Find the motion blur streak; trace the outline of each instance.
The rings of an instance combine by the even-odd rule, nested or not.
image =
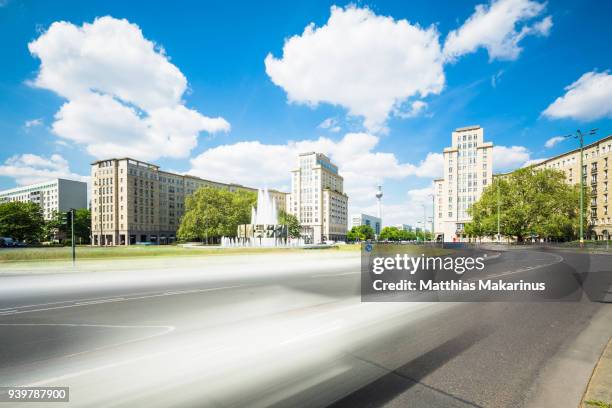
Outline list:
[[[444,303],[360,303],[359,283],[359,253],[322,251],[318,252],[140,260],[95,261],[80,262],[75,270],[58,262],[36,267],[27,263],[0,268],[0,386],[70,386],[70,406],[211,406],[220,407],[309,406],[358,406],[350,397],[386,378],[391,373],[418,370],[404,377],[411,385],[378,394],[380,390],[370,389],[368,397],[385,394],[371,405],[376,406],[413,388],[420,394],[411,406],[439,406],[441,399],[454,406],[473,406],[504,395],[498,383],[515,393],[497,401],[496,406],[516,406],[516,398],[523,398],[525,385],[512,383],[508,378],[532,377],[543,363],[527,349],[536,334],[546,336],[551,342],[567,340],[586,315],[593,315],[600,306],[591,304],[547,305]],[[490,273],[513,270],[520,266],[551,263],[548,256],[519,254],[500,259]],[[499,367],[499,354],[517,347],[523,349],[532,365]],[[459,371],[452,365],[476,348],[481,353],[464,361]],[[462,382],[469,369],[473,378],[484,377],[481,381]],[[558,323],[554,328],[541,323],[552,319]],[[517,325],[517,320],[531,319],[530,324]],[[444,381],[436,380],[435,373],[444,373]],[[563,329],[563,336],[550,332]],[[414,384],[425,386],[428,394]],[[536,344],[532,353],[541,353]]]

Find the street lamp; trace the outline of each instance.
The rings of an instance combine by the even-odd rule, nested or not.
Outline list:
[[[500,209],[501,205],[500,200],[500,181],[498,178],[497,183],[497,241],[499,245],[501,239],[500,228]]]
[[[431,241],[434,242],[435,238],[435,194],[429,194],[429,195],[432,199],[432,220],[431,224],[432,226],[431,230],[432,236]]]
[[[584,216],[584,177],[583,158],[584,138],[583,134],[579,128],[574,136],[571,134],[563,136],[566,138],[572,137],[578,139],[580,144],[580,222],[580,247],[584,247],[584,228],[583,224]],[[598,129],[597,128],[589,130],[589,135],[595,135]]]
[[[427,205],[423,204],[423,212],[424,210],[423,216],[424,214],[423,223],[423,232],[422,230],[423,242],[427,241],[426,240],[426,237],[425,232],[427,223],[426,210],[426,206]]]

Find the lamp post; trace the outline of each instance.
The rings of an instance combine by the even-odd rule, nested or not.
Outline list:
[[[567,138],[571,137],[575,138],[579,140],[580,148],[580,211],[579,222],[580,228],[580,247],[584,246],[584,184],[584,166],[583,162],[584,138],[583,134],[579,128],[574,136],[570,134],[563,137]],[[589,135],[595,135],[598,129],[592,129],[589,131]]]
[[[434,242],[435,240],[435,194],[429,194],[429,195],[432,199],[432,215],[431,230],[432,236],[431,241]]]
[[[426,212],[426,206],[427,205],[423,204],[423,212],[424,210],[423,217],[424,215],[423,222],[423,229],[422,233],[423,237],[423,242],[427,241],[426,240],[426,237],[425,232],[427,223]]]
[[[70,209],[69,212],[70,216],[71,228],[71,244],[72,256],[72,260],[73,266],[75,263],[76,256],[75,247],[75,236],[74,225],[75,213],[75,209]]]
[[[497,183],[497,241],[499,245],[501,239],[500,228],[500,210],[501,206],[500,199],[500,181],[498,178]]]

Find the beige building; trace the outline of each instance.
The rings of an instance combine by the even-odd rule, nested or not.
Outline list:
[[[348,226],[348,197],[343,191],[343,178],[339,175],[337,166],[331,163],[330,159],[321,153],[311,152],[300,154],[298,158],[298,168],[292,171],[291,183],[292,187],[289,201],[287,207],[289,213],[295,215],[302,225],[304,235],[314,243],[319,243],[329,240],[338,241],[345,240]]]
[[[452,134],[452,146],[444,149],[444,177],[434,180],[434,209],[435,219],[434,232],[437,239],[449,242],[468,240],[463,231],[465,223],[468,223],[471,219],[467,212],[468,208],[479,199],[483,191],[492,181],[492,157],[493,143],[484,141],[484,129],[479,126],[471,126],[456,129]]]
[[[585,146],[583,152],[583,178],[585,186],[589,187],[589,205],[585,210],[589,220],[589,226],[585,233],[587,239],[609,239],[612,228],[610,212],[609,185],[612,174],[612,134],[602,139]],[[580,183],[580,149],[578,148],[549,159],[537,164],[533,168],[549,168],[562,171],[565,175],[567,183],[572,184]]]
[[[229,184],[212,181],[192,176],[176,174],[163,171],[156,165],[128,158],[112,159],[92,162],[92,193],[91,198],[92,220],[92,245],[128,245],[140,242],[148,242],[166,244],[176,240],[176,232],[180,224],[181,217],[185,210],[185,197],[202,187],[210,187],[236,191],[240,190],[253,191],[258,190],[236,184]],[[286,193],[271,189],[270,193],[276,201],[277,208],[286,208]]]

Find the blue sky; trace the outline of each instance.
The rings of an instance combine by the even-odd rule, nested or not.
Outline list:
[[[339,164],[346,181],[352,211],[374,211],[374,191],[378,182],[385,186],[385,224],[420,220],[432,178],[441,172],[439,152],[449,144],[453,128],[480,123],[485,129],[485,138],[497,145],[496,168],[503,171],[576,147],[570,140],[544,147],[549,139],[581,129],[599,128],[601,137],[610,134],[612,111],[611,65],[612,3],[597,1],[557,1],[546,3],[527,0],[420,2],[278,2],[222,4],[209,2],[151,3],[58,1],[60,2],[0,1],[0,44],[4,54],[0,72],[0,189],[55,176],[79,177],[89,175],[89,163],[97,158],[129,155],[159,164],[163,168],[225,181],[287,189],[295,152],[312,149],[326,152]]]

